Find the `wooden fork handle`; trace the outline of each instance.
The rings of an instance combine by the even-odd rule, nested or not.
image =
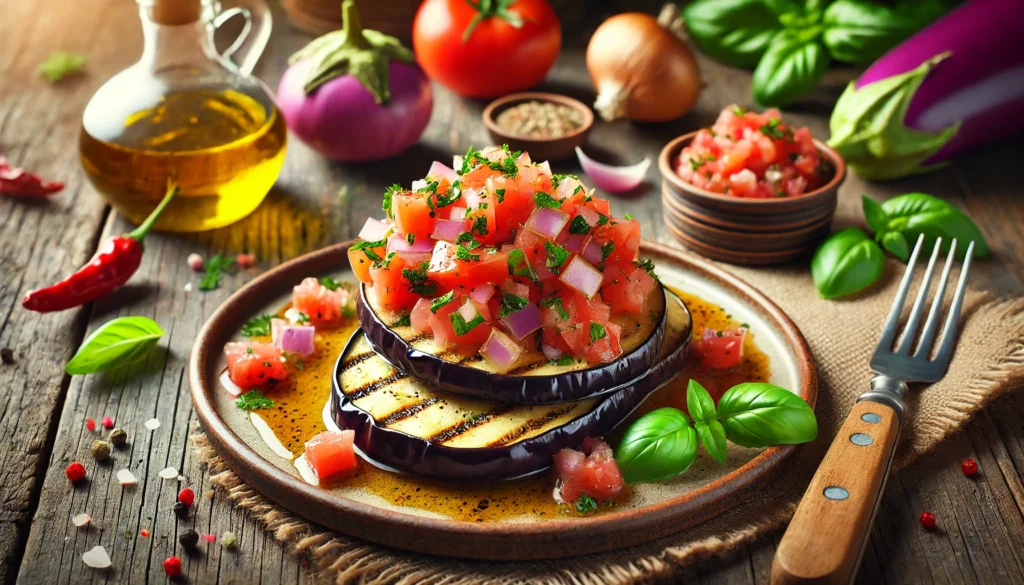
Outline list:
[[[771,573],[771,584],[776,585],[812,584],[849,585],[856,574],[881,497],[892,460],[900,425],[900,418],[892,407],[876,402],[862,400],[855,405],[829,449],[800,503],[775,555]]]

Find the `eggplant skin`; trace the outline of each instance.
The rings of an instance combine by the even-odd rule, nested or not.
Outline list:
[[[452,481],[495,481],[515,478],[537,472],[551,465],[554,454],[564,448],[577,448],[586,437],[599,437],[608,434],[653,392],[674,378],[679,372],[688,356],[692,327],[690,315],[684,304],[677,300],[686,319],[679,318],[665,347],[659,347],[659,361],[643,375],[614,389],[612,393],[603,398],[552,406],[548,408],[578,408],[596,404],[592,409],[566,423],[536,435],[498,446],[472,447],[452,447],[436,441],[388,428],[388,421],[379,422],[357,405],[341,388],[342,370],[352,349],[361,340],[362,330],[355,332],[336,363],[332,384],[331,412],[339,428],[355,430],[355,444],[368,458],[403,472]],[[424,389],[424,394],[433,394],[436,390]],[[522,406],[509,408],[537,408]]]
[[[370,303],[364,283],[357,306],[357,313],[366,336],[373,348],[401,371],[425,384],[447,392],[510,404],[537,404],[580,400],[610,393],[625,380],[632,380],[642,375],[655,365],[664,340],[666,319],[665,287],[659,287],[662,311],[652,333],[637,347],[613,362],[551,375],[504,375],[445,360],[431,353],[415,348],[376,313]]]

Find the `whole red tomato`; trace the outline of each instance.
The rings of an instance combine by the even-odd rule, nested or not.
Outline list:
[[[469,97],[494,97],[526,89],[542,81],[561,50],[561,27],[556,15],[547,0],[425,0],[417,12],[413,28],[413,44],[418,62],[430,77],[461,95]]]

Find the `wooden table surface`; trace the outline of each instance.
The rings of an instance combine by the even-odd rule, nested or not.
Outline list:
[[[13,163],[66,182],[68,187],[50,201],[34,204],[0,199],[0,346],[14,348],[15,364],[0,366],[0,428],[6,444],[0,451],[0,574],[5,582],[48,583],[163,581],[162,559],[181,552],[174,534],[190,524],[203,533],[236,532],[241,542],[236,553],[212,545],[206,555],[185,558],[184,572],[192,583],[306,582],[312,577],[302,564],[221,495],[200,500],[188,522],[176,523],[170,511],[178,484],[159,480],[156,473],[169,465],[180,469],[194,487],[207,483],[188,446],[189,425],[194,419],[184,370],[196,330],[221,302],[259,270],[229,276],[220,289],[205,293],[184,288],[197,280],[184,261],[188,254],[252,252],[260,270],[352,235],[378,207],[382,188],[396,181],[407,184],[424,173],[431,161],[489,142],[479,117],[485,102],[459,99],[436,85],[433,120],[419,144],[395,159],[363,165],[331,165],[293,139],[278,186],[254,214],[229,228],[187,236],[154,233],[147,239],[144,263],[130,285],[90,306],[43,316],[20,308],[25,291],[55,282],[87,261],[102,236],[127,231],[129,225],[108,208],[84,178],[77,156],[76,142],[83,105],[105,80],[137,59],[142,41],[134,4],[128,0],[80,0],[72,5],[58,0],[0,0],[0,149]],[[890,479],[859,577],[861,583],[1024,583],[1024,393],[998,399],[953,439]],[[942,172],[888,184],[867,184],[851,175],[842,189],[838,226],[856,222],[862,192],[884,197],[910,191],[930,192],[958,204],[976,219],[997,257],[976,267],[979,283],[1000,295],[1024,291],[1024,212],[1018,179],[1024,149],[1015,141],[964,157]],[[680,121],[662,125],[597,123],[588,149],[603,160],[625,162],[656,155],[667,139],[711,122],[719,109],[733,102],[748,106],[750,74],[701,59],[707,86],[696,109]],[[112,317],[141,314],[156,319],[169,332],[139,374],[131,376],[64,376],[63,367],[88,332]],[[586,39],[605,15],[638,7],[656,13],[658,2],[619,1],[587,13],[567,2],[565,48],[543,88],[593,100],[583,61]],[[781,532],[742,547],[729,557],[681,568],[679,578],[709,583],[766,583],[774,549]],[[809,101],[785,115],[825,136],[830,107],[854,72],[832,72]],[[644,193],[628,198],[612,198],[614,206],[641,219],[648,238],[671,241],[660,218],[657,168],[652,168]],[[258,74],[274,88],[289,54],[308,41],[275,8],[276,31]],[[108,415],[129,432],[129,447],[107,464],[94,464],[88,450],[96,435],[86,430],[85,419]],[[40,79],[34,71],[50,52],[61,48],[88,54],[88,73],[53,86]],[[80,554],[100,542],[111,554],[114,569],[104,574],[85,567]],[[71,490],[63,470],[72,459],[86,462],[90,481]],[[123,490],[113,473],[126,465],[141,479],[137,486]],[[966,481],[958,463],[967,456],[979,460],[981,474]],[[939,530],[925,531],[918,526],[917,515],[927,509],[937,515]],[[76,529],[69,519],[84,510],[94,517],[94,528]],[[155,417],[164,425],[148,432],[142,422]],[[575,162],[555,166],[562,172],[576,171]]]

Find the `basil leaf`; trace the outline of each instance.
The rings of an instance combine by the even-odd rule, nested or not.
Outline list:
[[[889,5],[861,0],[837,0],[824,11],[823,20],[824,27],[823,40],[832,57],[838,60],[858,64],[872,62],[928,24],[945,12],[945,4],[940,0],[912,0],[899,2]]]
[[[866,195],[862,199],[862,207],[866,222],[872,231],[879,233],[884,231],[889,219],[887,214],[880,204]]]
[[[797,395],[783,388],[767,383],[740,383],[724,393],[718,404],[718,420],[723,424],[728,440],[745,447],[757,448],[775,445],[804,443],[814,440],[817,435],[817,422],[813,411],[807,403]]]
[[[967,244],[971,241],[975,242],[974,256],[979,257],[989,256],[990,251],[978,227],[963,211],[945,200],[923,193],[910,193],[892,198],[881,205],[889,219],[881,233],[893,231],[900,232],[908,242],[915,242],[922,233],[925,237],[924,249],[930,251],[938,237],[943,238],[942,250],[947,252],[952,239],[958,239],[957,259],[963,260],[966,254]]]
[[[871,285],[881,276],[884,266],[884,255],[878,244],[857,228],[848,228],[832,235],[821,244],[813,256],[811,263],[812,277],[821,296],[828,299],[857,292]]]
[[[156,322],[145,317],[133,316],[115,319],[104,324],[87,338],[66,366],[65,371],[72,376],[92,373],[109,369],[115,366],[119,368],[129,366],[141,361],[156,344],[165,332]]]
[[[882,237],[881,243],[883,247],[895,256],[904,261],[909,260],[910,249],[906,239],[900,232],[887,232]]]
[[[696,380],[690,379],[688,385],[686,397],[688,411],[695,423],[715,420],[716,412],[714,401],[706,389]]]
[[[693,462],[696,456],[698,444],[697,432],[690,426],[687,416],[677,409],[667,407],[655,410],[639,418],[627,428],[615,454],[615,459],[625,481],[629,483],[655,482],[671,478],[684,472]]]
[[[720,463],[725,463],[727,458],[726,449],[726,433],[723,423],[713,420],[709,422],[699,422],[695,423],[695,430],[700,441],[707,453]]]
[[[682,14],[690,37],[703,52],[719,61],[735,66],[750,67],[755,65],[767,49],[773,38],[782,28],[778,16],[767,1],[759,0],[698,0],[684,7]]]
[[[754,101],[763,106],[780,106],[788,104],[807,94],[817,85],[828,69],[830,58],[818,36],[821,27],[813,26],[799,31],[787,30],[775,37],[754,71],[752,85]]]

